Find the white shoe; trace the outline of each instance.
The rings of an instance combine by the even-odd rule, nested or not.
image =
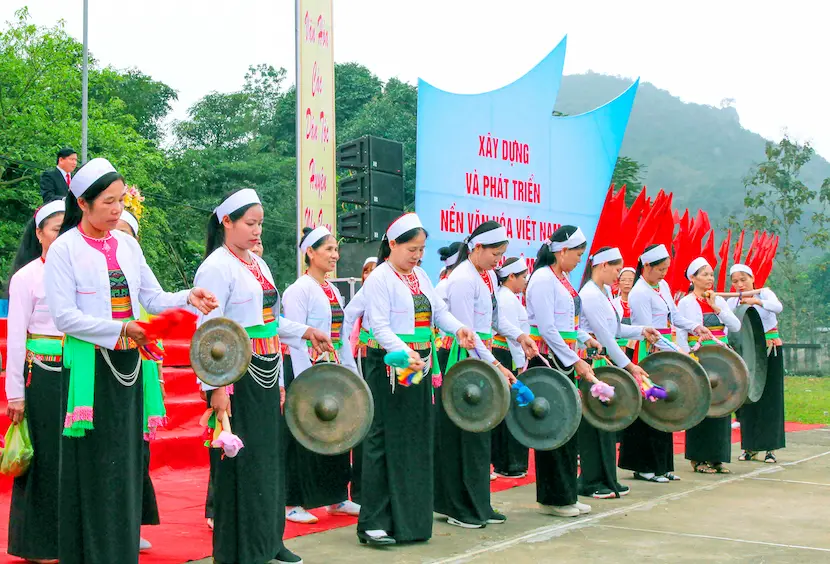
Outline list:
[[[314,524],[318,522],[318,518],[304,509],[303,507],[299,506],[295,507],[286,507],[286,519],[291,522],[303,524]]]
[[[212,518],[207,518],[206,520],[208,528],[211,530],[214,530],[214,519]]]
[[[139,547],[139,551],[144,551],[148,550],[152,548],[152,544],[147,540],[143,538],[140,538]]]
[[[562,517],[576,517],[580,515],[580,510],[574,505],[558,506],[554,506],[539,504],[540,510],[541,513]]]
[[[447,522],[448,524],[468,529],[479,529],[484,527],[484,524],[478,523],[469,523],[461,521],[451,517],[448,517]]]
[[[357,517],[360,515],[361,506],[349,500],[348,500],[327,507],[327,512],[331,515],[345,515]]]
[[[573,506],[574,507],[579,511],[579,514],[587,514],[591,512],[591,506],[577,501]]]
[[[498,476],[495,472],[491,472],[490,477],[490,481],[494,481],[496,480]]]

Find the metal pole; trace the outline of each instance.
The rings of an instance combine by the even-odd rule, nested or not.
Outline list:
[[[88,133],[88,0],[84,0],[83,7],[83,51],[82,74],[82,143],[81,164],[87,163]]]

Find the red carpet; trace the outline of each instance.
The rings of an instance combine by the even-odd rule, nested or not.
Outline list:
[[[195,377],[189,368],[166,368],[164,374],[166,385],[169,425],[152,444],[151,472],[158,499],[163,525],[155,527],[144,527],[141,534],[153,544],[153,549],[141,557],[141,564],[177,564],[206,557],[211,554],[211,532],[207,527],[203,516],[208,472],[207,451],[203,446],[202,429],[198,427],[198,419],[206,407],[199,397]],[[286,538],[310,534],[336,528],[356,525],[356,518],[328,516],[324,510],[313,510],[320,520],[316,525],[301,525],[287,523]],[[6,555],[11,480],[0,475],[0,564],[24,562]],[[165,363],[180,367],[188,362],[187,343],[168,343],[165,348],[170,352]],[[495,492],[535,482],[535,474],[531,455],[529,476],[521,480],[499,479],[491,484],[491,490]],[[789,422],[785,428],[789,432],[818,428],[822,425],[803,425]],[[675,453],[684,451],[684,433],[675,433]],[[4,382],[0,378],[0,404],[5,412]],[[5,432],[9,421],[4,416],[0,420],[0,431]],[[732,442],[739,442],[739,430],[733,430]],[[4,328],[0,326],[0,342]]]

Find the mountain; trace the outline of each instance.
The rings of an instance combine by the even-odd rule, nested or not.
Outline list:
[[[715,225],[724,224],[727,216],[743,208],[744,187],[742,180],[757,163],[764,160],[765,138],[741,127],[737,111],[732,107],[721,108],[685,102],[650,83],[640,83],[620,154],[636,160],[648,168],[644,181],[650,195],[661,189],[675,193],[675,207],[692,209],[705,208]],[[630,79],[592,73],[564,76],[555,109],[569,115],[583,113],[606,103],[624,91],[632,83]],[[830,163],[816,154],[803,170],[802,179],[810,188],[817,189],[824,178],[830,177]]]

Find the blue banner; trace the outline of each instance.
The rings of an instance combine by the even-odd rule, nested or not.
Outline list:
[[[417,139],[416,210],[430,235],[423,266],[435,280],[440,270],[438,248],[466,238],[483,220],[497,220],[507,227],[510,244],[506,256],[522,256],[533,259],[544,240],[561,224],[579,225],[590,240],[595,230],[615,165],[637,89],[638,81],[611,102],[590,112],[576,116],[552,117],[561,79],[567,42],[564,38],[558,46],[528,73],[511,84],[494,91],[475,95],[452,94],[419,80]]]

